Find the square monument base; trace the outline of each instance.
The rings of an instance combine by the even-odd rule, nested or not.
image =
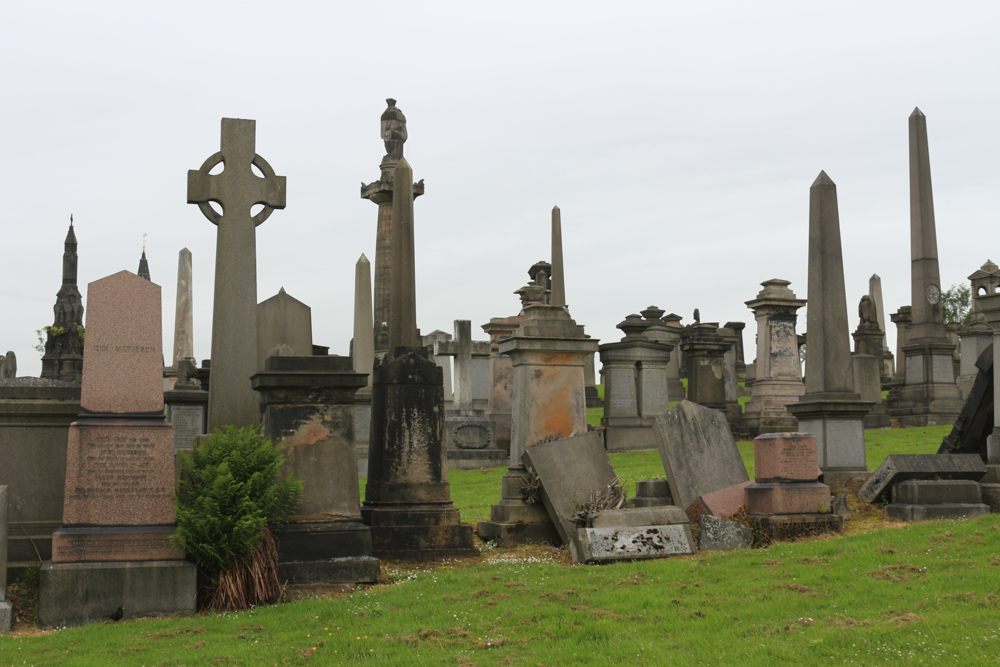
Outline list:
[[[285,526],[278,537],[278,575],[280,582],[295,585],[327,583],[331,584],[346,583],[375,582],[380,572],[380,561],[373,556],[371,530],[358,519],[335,522],[291,523]]]
[[[501,500],[491,507],[491,521],[478,522],[476,531],[481,540],[504,544],[538,542],[561,545],[562,540],[556,527],[540,499],[534,503],[527,503],[522,496],[520,485],[525,471],[521,469],[511,469],[501,479]]]
[[[459,469],[464,470],[486,469],[506,466],[509,462],[509,452],[494,448],[482,449],[457,449],[447,449],[447,465],[449,470]]]
[[[449,504],[443,507],[430,505],[366,506],[362,508],[362,514],[371,531],[373,553],[380,558],[411,560],[421,560],[443,558],[480,556],[475,544],[475,534],[471,525],[460,523],[459,511]]]
[[[196,566],[188,561],[170,561],[55,563],[47,561],[41,565],[39,588],[39,626],[45,628],[71,626],[106,620],[123,608],[123,618],[186,615],[196,612]]]
[[[175,526],[103,526],[99,527],[61,527],[54,532],[52,538],[52,561],[56,563],[97,562],[122,562],[176,560],[185,560],[184,552],[169,545],[169,537],[175,533]]]
[[[810,513],[806,514],[770,515],[748,515],[749,522],[759,531],[761,536],[765,541],[788,540],[831,533],[840,533],[843,529],[843,516],[829,513],[821,514]]]

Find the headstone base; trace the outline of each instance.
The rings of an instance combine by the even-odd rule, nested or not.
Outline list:
[[[460,523],[459,511],[450,505],[446,508],[430,505],[424,506],[411,504],[394,508],[382,506],[375,508],[363,508],[362,513],[371,530],[372,550],[376,557],[400,560],[412,560],[477,556],[481,553],[475,546],[475,538],[472,526]]]
[[[741,419],[739,429],[751,438],[770,433],[795,432],[800,431],[798,420],[784,410],[771,412],[763,411],[752,412],[746,409]]]
[[[501,501],[491,507],[491,521],[479,522],[476,530],[477,536],[486,541],[493,541],[499,544],[510,544],[532,542],[543,542],[558,545],[563,543],[553,522],[541,501],[531,504],[525,502],[520,487],[524,472],[524,468],[516,468],[508,471],[501,480]]]
[[[806,395],[798,402],[786,407],[799,421],[799,431],[812,435],[816,438],[818,463],[824,474],[823,482],[835,493],[843,489],[855,479],[867,476],[867,467],[863,419],[872,409],[874,403],[848,398],[822,398],[826,395]],[[810,396],[821,397],[810,400]]]
[[[280,582],[295,585],[327,583],[375,582],[380,570],[380,561],[373,556],[371,530],[359,521],[344,520],[340,522],[290,523],[283,528],[278,539],[278,574]]]
[[[118,562],[110,563],[54,563],[47,561],[41,566],[39,586],[39,626],[44,628],[72,626],[108,620],[119,608],[124,608],[124,618],[184,615],[196,612],[196,565],[185,561],[165,561]]]
[[[843,526],[843,517],[835,514],[811,514],[767,515],[748,515],[749,519],[765,540],[793,540],[798,538],[842,532]]]
[[[804,514],[828,511],[832,503],[829,485],[817,482],[783,482],[779,483],[751,483],[745,487],[747,510],[755,514]]]
[[[989,505],[983,504],[963,504],[955,503],[926,505],[893,503],[886,506],[885,511],[889,516],[909,523],[944,519],[951,520],[970,519],[990,513]]]
[[[447,449],[448,470],[458,469],[462,470],[485,469],[506,466],[509,461],[509,454],[502,450],[494,448],[487,449]]]
[[[648,480],[640,480],[636,482],[636,495],[629,500],[629,506],[638,508],[643,507],[656,507],[674,504],[672,498],[670,490],[669,483],[666,479],[652,479]]]
[[[124,562],[181,560],[185,558],[184,552],[171,546],[168,539],[176,532],[173,526],[103,526],[99,527],[61,527],[52,534],[52,562],[59,564],[86,562]]]
[[[586,408],[600,408],[604,407],[604,401],[600,397],[596,386],[585,386],[585,392]]]
[[[12,623],[12,603],[3,600],[0,604],[0,635],[10,632]]]
[[[653,450],[657,449],[658,443],[653,429],[655,425],[655,418],[649,417],[627,416],[607,416],[602,419],[602,423],[605,427],[604,433],[606,451],[611,452]]]

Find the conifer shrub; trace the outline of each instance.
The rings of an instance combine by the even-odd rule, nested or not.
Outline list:
[[[199,587],[199,607],[224,611],[248,608],[253,605],[275,600],[281,592],[277,575],[277,552],[273,534],[281,529],[302,501],[302,485],[290,471],[282,480],[277,477],[284,460],[279,447],[259,436],[256,427],[225,426],[181,456],[181,486],[175,497],[177,529],[171,544],[185,551],[198,568],[202,583]]]

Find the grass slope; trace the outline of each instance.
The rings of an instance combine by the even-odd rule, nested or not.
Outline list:
[[[775,662],[873,664],[995,664],[1000,654],[1000,516],[993,515],[967,522],[933,522],[908,526],[887,522],[870,508],[849,518],[844,537],[778,544],[766,549],[594,567],[570,565],[566,550],[535,546],[485,550],[481,560],[425,564],[383,563],[384,582],[346,595],[259,608],[243,614],[203,614],[181,619],[131,620],[44,633],[22,633],[0,638],[0,664],[151,665],[360,664],[399,665],[428,664],[532,665],[613,663],[642,665],[674,660],[686,664],[763,664]],[[468,523],[486,518],[499,493],[500,470],[450,472],[453,499]],[[932,453],[947,427],[868,432],[869,466],[874,467],[888,453]],[[615,469],[631,481],[663,475],[657,452],[612,454]],[[751,443],[739,444],[745,458]]]

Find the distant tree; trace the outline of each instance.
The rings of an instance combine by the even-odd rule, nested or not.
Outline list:
[[[971,292],[969,284],[956,283],[942,293],[942,302],[944,319],[946,323],[954,322],[964,326],[969,324],[971,317]]]

